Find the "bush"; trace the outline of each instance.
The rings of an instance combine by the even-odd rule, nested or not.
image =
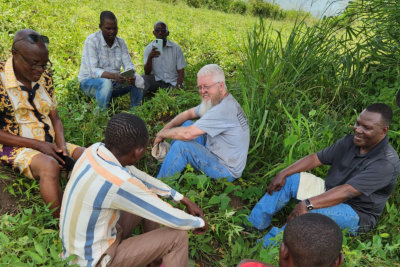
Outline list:
[[[230,13],[235,13],[242,14],[242,15],[246,13],[247,7],[246,3],[240,0],[234,0],[233,2],[232,0],[229,10]]]
[[[196,8],[200,8],[202,5],[202,0],[185,0],[186,4],[189,6]]]
[[[230,9],[231,4],[232,0],[185,0],[186,4],[192,7],[198,8],[203,7],[201,8],[206,8],[214,10],[219,10],[224,12],[228,12]]]
[[[285,13],[281,10],[279,5],[266,2],[262,0],[251,0],[249,1],[250,7],[250,12],[252,15],[266,18],[281,19],[285,17]]]

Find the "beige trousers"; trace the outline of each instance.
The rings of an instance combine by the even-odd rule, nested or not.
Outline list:
[[[122,211],[117,226],[118,233],[117,238],[113,245],[108,248],[105,254],[100,260],[98,264],[100,267],[105,258],[109,259],[106,266],[119,266],[117,267],[132,266],[143,267],[155,261],[162,260],[163,267],[184,267],[188,266],[188,238],[187,231],[173,229],[166,227],[160,228],[158,224],[129,213]],[[141,221],[143,224],[143,229],[145,233],[140,235],[129,237],[135,228]]]

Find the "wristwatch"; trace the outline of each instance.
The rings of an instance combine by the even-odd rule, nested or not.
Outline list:
[[[314,209],[313,205],[310,203],[309,199],[305,199],[305,202],[307,211],[310,211]]]

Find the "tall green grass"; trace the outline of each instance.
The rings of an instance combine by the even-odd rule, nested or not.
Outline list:
[[[352,2],[344,14],[335,18],[326,18],[311,26],[303,20],[297,20],[287,37],[272,26],[260,21],[249,34],[242,66],[239,71],[239,82],[238,86],[241,90],[242,105],[249,119],[251,136],[250,150],[244,176],[253,180],[246,184],[250,187],[256,183],[265,193],[265,187],[278,171],[304,156],[330,145],[336,140],[352,131],[352,126],[357,116],[366,105],[376,102],[384,102],[392,107],[395,115],[389,134],[390,141],[396,150],[400,152],[398,108],[395,104],[395,94],[399,85],[399,42],[400,2],[392,0],[386,1],[365,0]],[[400,221],[397,208],[400,203],[399,185],[397,185],[375,230],[357,237],[345,236],[344,251],[346,259],[344,266],[399,266],[400,257],[399,232]],[[259,259],[269,260],[276,250],[260,250]],[[328,171],[326,167],[313,170],[318,175],[323,178]],[[284,211],[275,223],[281,225],[286,217]],[[253,200],[249,199],[251,208]]]

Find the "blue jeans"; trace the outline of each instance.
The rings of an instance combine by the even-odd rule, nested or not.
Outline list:
[[[296,173],[286,178],[286,182],[283,188],[279,191],[275,192],[270,196],[267,192],[253,209],[248,219],[256,228],[261,230],[266,228],[270,225],[273,215],[286,205],[292,198],[296,198],[300,180],[300,174]],[[337,205],[325,208],[315,209],[309,212],[315,213],[319,213],[327,216],[334,220],[338,224],[341,229],[349,228],[349,232],[355,235],[359,227],[359,216],[349,205],[342,203]],[[274,237],[284,230],[285,225],[280,228],[274,227],[264,236],[263,241],[264,248],[277,243],[269,239]]]
[[[140,105],[143,94],[142,90],[133,85],[125,86],[115,81],[109,79],[103,78],[89,78],[80,82],[80,86],[84,93],[91,98],[95,97],[98,107],[102,110],[106,110],[111,98],[118,97],[130,92],[130,97],[131,103],[130,108]]]
[[[171,146],[157,176],[157,178],[169,177],[178,172],[180,173],[184,170],[188,163],[195,169],[203,172],[208,176],[214,179],[224,178],[229,177],[227,181],[233,181],[234,179],[226,167],[220,163],[218,158],[214,155],[205,147],[206,143],[206,136],[204,135],[190,141],[175,140],[171,142]],[[185,127],[192,125],[193,121],[187,121],[181,125]]]

